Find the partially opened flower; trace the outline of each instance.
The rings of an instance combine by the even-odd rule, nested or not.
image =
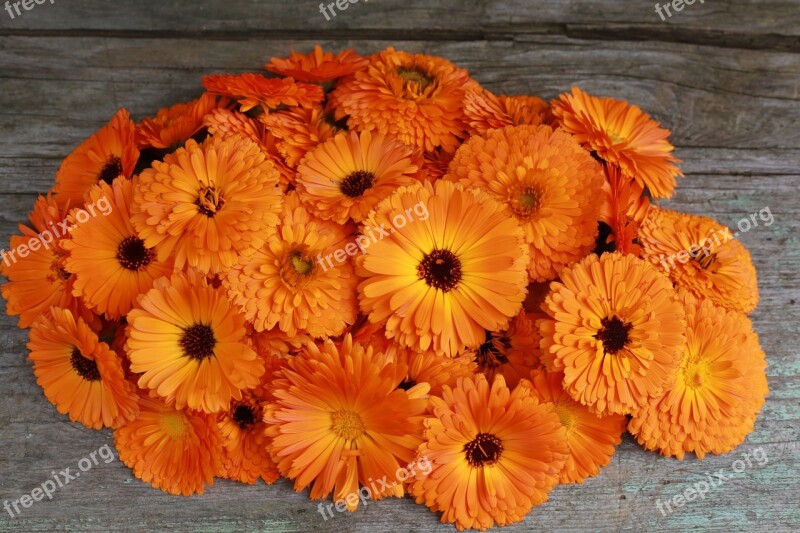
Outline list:
[[[127,347],[131,363],[131,371],[142,374],[137,381],[140,387],[151,390],[180,409],[186,407],[211,413],[227,408],[232,400],[242,399],[241,390],[257,386],[265,369],[263,362],[245,341],[245,321],[225,295],[224,289],[209,286],[199,276],[177,272],[170,278],[159,278],[152,289],[139,298],[138,305],[126,316],[129,323]]]
[[[359,286],[361,308],[373,323],[386,321],[386,335],[405,346],[452,356],[477,347],[485,341],[485,332],[505,329],[510,319],[519,312],[527,283],[526,267],[529,262],[527,247],[522,238],[522,232],[515,220],[506,216],[502,205],[480,190],[465,190],[459,185],[444,181],[402,188],[378,205],[365,223],[369,228],[383,228],[388,233],[367,248],[364,254],[356,257],[357,273],[366,278]],[[407,221],[405,213],[423,207],[428,216]]]
[[[273,57],[269,63],[264,66],[266,70],[304,82],[328,82],[351,74],[366,67],[369,63],[369,59],[358,55],[353,49],[346,49],[335,55],[331,52],[324,52],[319,45],[315,45],[314,50],[307,54],[292,52],[288,58],[279,58]]]
[[[197,411],[177,409],[161,400],[142,394],[139,401],[141,410],[136,419],[114,431],[114,441],[121,461],[132,470],[135,476],[157,488],[174,495],[203,494],[206,485],[213,486],[213,477],[222,473],[220,438],[214,416]]]
[[[139,155],[135,140],[135,126],[126,110],[120,109],[108,124],[84,142],[63,161],[56,175],[56,183],[52,190],[60,207],[79,207],[83,204],[85,192],[100,181],[110,184],[117,176],[132,177]]]
[[[216,74],[203,77],[203,84],[208,92],[238,100],[242,113],[259,106],[265,111],[282,105],[307,107],[322,102],[324,97],[322,88],[317,85],[302,83],[297,83],[291,78],[267,78],[263,75],[251,73],[245,73],[237,75]]]
[[[320,106],[313,107],[300,107],[283,110],[273,113],[260,115],[259,120],[275,138],[275,145],[287,164],[292,168],[296,168],[306,154],[330,138],[337,132],[337,128],[330,121],[328,116]]]
[[[396,471],[411,462],[421,441],[422,426],[421,418],[427,402],[425,398],[412,399],[404,390],[397,388],[396,377],[393,369],[379,366],[372,350],[354,342],[347,334],[339,345],[328,339],[320,346],[311,343],[298,355],[288,360],[271,385],[273,399],[267,407],[264,418],[268,425],[267,433],[272,438],[271,453],[282,475],[294,481],[294,488],[299,491],[311,486],[310,496],[313,500],[327,498],[332,492],[334,500],[344,499],[350,494],[358,492],[360,486],[371,487],[371,498],[376,500],[389,495],[403,496],[403,483],[396,483]],[[394,484],[388,489],[376,485],[380,478]],[[346,502],[349,510],[355,510],[357,503],[347,497]]]
[[[708,453],[719,454],[729,452],[743,441],[747,434],[753,431],[755,419],[762,406],[769,391],[765,374],[766,360],[750,321],[740,313],[724,309],[705,299],[699,299],[687,291],[681,291],[687,319],[687,341],[675,382],[658,398],[653,399],[636,411],[629,425],[629,430],[645,448],[683,459],[685,452],[692,452],[702,459]]]
[[[600,245],[607,245],[613,242],[613,249],[622,253],[630,253],[638,256],[642,256],[642,248],[639,239],[639,230],[651,207],[650,201],[644,193],[644,189],[635,179],[625,176],[618,167],[611,165],[605,165],[606,181],[603,192],[604,200],[601,205],[600,220],[606,223],[610,229],[610,234],[606,242]]]
[[[172,273],[172,263],[170,259],[162,261],[157,258],[155,250],[146,246],[133,227],[130,221],[130,205],[133,194],[133,186],[130,180],[119,178],[110,186],[102,182],[88,191],[87,196],[89,203],[106,207],[105,211],[81,224],[76,223],[71,233],[71,238],[64,241],[63,248],[69,252],[64,268],[75,276],[73,290],[76,295],[81,296],[89,307],[111,320],[118,320],[128,313],[135,303],[138,296],[151,288],[155,279]]]
[[[669,280],[648,263],[631,255],[607,253],[599,257],[592,255],[561,272],[561,281],[551,283],[551,291],[544,302],[544,309],[550,318],[538,320],[541,337],[542,360],[550,371],[560,370],[564,372],[564,389],[576,400],[600,414],[628,414],[660,394],[674,381],[685,342],[685,313]]]
[[[259,147],[247,139],[237,136],[224,138],[212,137],[201,144],[188,140],[186,146],[166,156],[163,162],[154,162],[153,167],[143,171],[136,179],[131,221],[147,248],[157,248],[157,259],[164,261],[173,254],[177,269],[188,265],[204,273],[219,273],[234,265],[240,256],[250,255],[273,235],[281,205],[281,193],[277,186],[279,178],[278,171]]]
[[[265,331],[276,327],[292,338],[305,332],[317,338],[340,335],[347,325],[354,323],[358,307],[356,296],[357,279],[349,259],[342,262],[330,261],[332,255],[346,246],[347,228],[312,216],[301,203],[296,193],[290,193],[286,198],[276,236],[250,257],[240,257],[238,264],[231,268],[223,280],[232,300],[242,311],[246,319],[252,323],[256,331]]]
[[[547,122],[549,109],[549,105],[540,98],[532,96],[497,96],[484,89],[478,89],[466,92],[464,100],[464,111],[466,115],[468,124],[473,135],[481,135],[492,129],[499,129],[507,126],[528,125],[539,125]]]
[[[125,379],[119,357],[105,343],[100,342],[96,333],[79,317],[75,317],[69,310],[54,307],[46,314],[40,315],[31,325],[30,340],[27,346],[30,351],[29,358],[33,363],[34,374],[45,395],[60,413],[69,415],[70,420],[78,422],[90,428],[117,427],[133,419],[138,413],[138,401],[134,386]]]
[[[671,198],[676,186],[676,178],[683,175],[676,165],[679,161],[672,153],[674,147],[668,140],[670,131],[662,128],[638,107],[621,100],[594,97],[573,86],[572,93],[566,93],[552,103],[552,110],[559,126],[576,137],[578,141],[597,154],[600,159],[620,167],[624,175],[637,181],[642,187],[646,187],[655,198]]]
[[[710,218],[654,208],[650,210],[639,231],[639,238],[642,244],[644,258],[651,262],[677,284],[687,289],[699,297],[706,298],[723,307],[745,313],[751,313],[757,305],[759,297],[756,273],[749,252],[731,233],[729,229]]]
[[[471,528],[484,530],[495,525],[502,526],[522,521],[529,510],[547,500],[548,494],[558,482],[560,472],[568,455],[565,432],[552,405],[538,402],[532,395],[529,387],[520,386],[510,391],[500,376],[490,385],[482,374],[473,379],[461,378],[455,388],[445,387],[441,398],[431,397],[434,416],[425,420],[425,440],[417,453],[433,466],[429,473],[419,473],[410,490],[418,503],[423,503],[433,511],[442,513],[441,522],[455,523],[459,530]]]
[[[559,372],[547,373],[541,370],[535,370],[530,377],[530,384],[532,388],[532,395],[541,401],[552,404],[566,432],[566,438],[569,449],[569,455],[560,473],[560,483],[582,483],[586,478],[598,475],[601,468],[609,464],[615,452],[615,447],[621,443],[621,436],[625,431],[627,423],[627,416],[616,414],[600,416],[592,412],[585,406],[574,400],[562,387],[563,373]]]
[[[531,371],[539,367],[539,346],[541,338],[533,320],[528,317],[522,310],[510,323],[508,329],[501,331],[486,331],[486,337],[483,343],[479,346],[466,352],[476,362],[476,371],[485,375],[491,383],[496,375],[502,375],[510,388],[516,386],[521,379],[529,377]]]
[[[450,153],[460,145],[460,138],[465,137],[466,121],[462,105],[465,91],[478,86],[465,70],[457,67],[443,58],[421,54],[411,54],[389,48],[372,56],[370,65],[342,81],[329,96],[330,104],[335,110],[337,119],[347,118],[348,126],[359,131],[372,130],[394,136],[401,142],[430,151],[440,146]]]
[[[457,152],[444,179],[459,182],[465,187],[473,186],[482,188],[504,205],[507,216],[514,218],[524,230],[531,257],[528,270],[533,281],[545,281],[554,279],[562,268],[582,258],[594,248],[599,212],[599,201],[603,180],[600,166],[570,135],[546,126],[517,126],[488,131],[484,136],[472,136]]]
[[[297,188],[301,198],[319,217],[343,224],[350,219],[361,223],[374,206],[401,186],[415,184],[422,161],[421,154],[412,148],[382,134],[366,132],[342,132],[312,150],[298,167]]]
[[[204,126],[203,118],[216,108],[228,105],[228,100],[224,98],[221,99],[210,93],[205,93],[199,98],[190,102],[180,103],[160,110],[155,117],[147,117],[136,125],[135,136],[137,147],[141,149],[151,148],[162,149],[175,149],[202,130]]]

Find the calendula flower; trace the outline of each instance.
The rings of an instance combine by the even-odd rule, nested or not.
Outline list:
[[[117,427],[133,419],[138,414],[138,401],[134,386],[125,380],[119,358],[106,343],[100,342],[97,335],[82,318],[74,316],[69,310],[54,307],[46,314],[40,315],[31,326],[28,348],[37,382],[42,388],[45,395],[60,413],[69,415],[70,419],[93,429],[105,427]]]
[[[625,176],[635,179],[642,187],[646,187],[655,198],[671,198],[676,186],[676,177],[683,175],[675,164],[681,162],[671,154],[674,148],[668,140],[670,131],[662,128],[638,107],[619,100],[590,96],[574,86],[571,93],[566,93],[552,103],[552,110],[559,126],[576,137],[578,141],[597,154],[599,158],[610,164],[619,166]]]
[[[286,199],[276,236],[250,257],[241,257],[238,263],[227,273],[224,282],[234,303],[238,305],[258,332],[277,327],[291,338],[305,332],[314,337],[336,336],[342,333],[347,325],[354,323],[357,311],[356,290],[358,280],[349,261],[336,263],[324,260],[346,245],[347,228],[313,217],[300,202],[296,193],[290,193]]]
[[[139,149],[155,148],[160,149],[170,149],[177,148],[204,128],[203,118],[216,108],[227,106],[229,101],[225,97],[221,99],[210,93],[205,93],[199,98],[189,102],[176,104],[168,108],[161,109],[155,117],[143,119],[141,123],[136,125],[135,134],[136,144]]]
[[[328,116],[320,106],[313,107],[300,107],[283,110],[273,113],[260,115],[259,120],[267,127],[269,132],[275,137],[275,145],[287,164],[292,168],[296,168],[306,154],[330,138],[337,132],[337,128],[330,121]]]
[[[450,153],[457,148],[466,128],[466,119],[462,106],[462,101],[467,90],[479,87],[466,71],[441,58],[422,54],[411,54],[389,48],[373,56],[368,67],[341,81],[329,96],[330,105],[335,111],[337,120],[347,117],[348,127],[358,130],[376,130],[380,133],[394,135],[400,142],[430,151],[440,146]]]
[[[549,107],[547,103],[540,98],[531,96],[497,96],[484,89],[478,89],[465,92],[464,103],[464,110],[470,130],[473,135],[481,135],[492,129],[499,129],[507,126],[528,125],[538,125],[546,123]]]
[[[63,161],[56,175],[56,185],[52,188],[59,206],[80,207],[84,201],[84,195],[90,187],[101,181],[110,184],[117,176],[132,177],[139,155],[135,140],[135,126],[126,110],[121,108],[109,123],[85,141]]]
[[[473,379],[460,379],[456,388],[444,387],[442,398],[430,397],[434,415],[425,421],[425,440],[418,451],[419,457],[426,457],[432,466],[430,473],[419,473],[410,490],[418,503],[423,503],[435,512],[442,512],[441,522],[454,523],[459,530],[470,528],[484,530],[495,525],[502,526],[521,521],[533,507],[546,501],[548,493],[557,484],[560,472],[568,455],[565,432],[552,405],[538,402],[532,395],[529,387],[520,386],[510,391],[500,375],[490,385],[482,374]]]
[[[279,172],[257,145],[242,137],[212,138],[200,144],[190,139],[185,146],[166,156],[163,162],[154,162],[153,167],[143,171],[136,179],[131,220],[140,237],[148,248],[156,248],[158,260],[165,261],[172,253],[177,269],[188,265],[204,273],[218,273],[234,265],[240,256],[250,255],[274,234],[278,213],[281,207],[281,194],[278,186]]]
[[[450,163],[455,155],[454,152],[448,152],[440,148],[430,151],[424,152],[423,157],[422,172],[425,180],[433,182],[443,177],[447,172]]]
[[[101,201],[107,210],[79,225],[75,220],[75,226],[71,233],[71,239],[64,240],[63,248],[69,252],[63,267],[75,276],[73,291],[75,295],[82,297],[89,307],[111,320],[118,320],[128,313],[135,303],[138,296],[151,288],[155,279],[171,274],[173,266],[171,260],[159,261],[155,250],[146,246],[131,224],[129,210],[133,195],[133,186],[130,180],[119,178],[110,186],[103,182],[91,188],[87,194],[88,202],[97,206]]]
[[[638,233],[642,246],[643,257],[651,262],[660,270],[665,273],[677,284],[687,289],[699,297],[706,298],[723,307],[749,314],[756,308],[759,298],[756,272],[748,251],[731,233],[729,229],[710,218],[654,208],[650,210]]]
[[[581,483],[589,477],[597,475],[601,468],[609,464],[617,446],[621,443],[621,436],[625,431],[627,423],[627,416],[616,414],[600,416],[592,412],[585,406],[574,400],[562,387],[563,373],[559,372],[547,373],[541,370],[536,370],[531,373],[530,382],[522,381],[523,385],[530,383],[533,395],[541,402],[552,403],[566,433],[566,438],[569,449],[569,455],[560,473],[560,483]]]
[[[526,266],[529,262],[528,249],[523,240],[522,231],[514,219],[508,217],[499,203],[481,190],[466,190],[452,182],[439,181],[400,189],[377,206],[364,225],[386,233],[355,259],[357,273],[365,279],[359,286],[361,310],[374,322],[386,321],[386,335],[402,345],[452,356],[485,343],[485,332],[506,329],[510,318],[519,313],[527,282]],[[407,210],[417,213],[421,205],[427,215],[405,222]]]
[[[151,390],[169,402],[174,402],[177,409],[186,407],[211,413],[227,408],[232,400],[241,400],[241,390],[257,386],[264,371],[264,364],[245,340],[245,320],[226,297],[224,289],[209,286],[197,275],[176,272],[169,278],[159,278],[151,290],[140,297],[137,307],[127,315],[128,327],[127,349],[131,364],[131,371],[142,374],[137,381],[140,387]]]
[[[528,271],[532,281],[545,281],[554,279],[562,268],[584,257],[594,248],[599,212],[599,201],[603,180],[600,166],[570,135],[546,126],[517,126],[488,131],[484,136],[472,136],[457,152],[444,179],[460,182],[464,187],[476,186],[484,189],[504,205],[507,215],[514,218],[524,230],[531,256]]]
[[[70,223],[67,219],[68,209],[60,207],[52,195],[48,193],[47,197],[39,196],[29,217],[31,228],[21,223],[18,228],[21,234],[10,237],[10,251],[0,250],[0,271],[9,281],[2,286],[2,295],[6,300],[6,314],[19,317],[19,328],[27,328],[40,316],[48,312],[52,306],[70,310],[74,316],[80,317],[93,327],[99,327],[99,318],[84,305],[80,298],[73,296],[75,276],[63,268],[64,253],[59,244],[69,236]]]
[[[324,96],[321,86],[303,83],[297,83],[291,78],[267,78],[259,74],[249,73],[245,73],[237,75],[230,75],[216,74],[203,77],[203,84],[208,92],[238,100],[241,112],[246,112],[260,105],[264,111],[284,105],[291,106],[310,106],[322,102]]]
[[[630,253],[638,256],[642,256],[642,248],[639,242],[638,230],[645,219],[651,207],[649,199],[645,196],[643,188],[635,179],[625,176],[618,167],[611,165],[605,165],[606,182],[604,186],[604,195],[600,216],[600,220],[606,223],[610,229],[610,233],[606,242],[600,244],[607,245],[613,242],[613,249],[622,253]]]
[[[502,375],[510,388],[516,386],[522,378],[527,378],[532,370],[539,366],[539,346],[541,337],[533,321],[527,315],[523,310],[510,322],[508,329],[501,331],[486,331],[485,342],[476,348],[465,352],[476,362],[476,371],[485,375],[491,383],[496,375]]]
[[[630,255],[607,253],[599,257],[592,255],[561,272],[560,281],[551,283],[551,291],[545,300],[544,309],[550,318],[537,321],[541,334],[542,361],[552,371],[564,371],[564,389],[576,400],[600,414],[628,414],[663,392],[674,380],[685,341],[685,314],[670,281],[647,262]]]
[[[206,485],[213,486],[213,478],[222,472],[220,436],[213,416],[197,411],[177,409],[161,400],[142,394],[139,402],[141,410],[137,418],[114,432],[114,441],[121,461],[132,470],[135,476],[157,488],[174,495],[203,494]]]
[[[427,402],[425,398],[412,399],[404,390],[398,388],[393,369],[377,365],[372,349],[353,343],[349,334],[338,345],[328,339],[320,346],[311,343],[295,357],[288,359],[271,384],[273,400],[268,404],[264,418],[268,425],[267,433],[272,440],[271,453],[282,475],[294,481],[294,488],[299,491],[311,486],[310,495],[312,499],[325,499],[333,492],[334,500],[345,499],[349,493],[357,493],[360,486],[370,487],[372,499],[403,495],[403,483],[396,483],[389,490],[378,485],[377,480],[383,479],[394,480],[397,469],[411,462],[420,443],[422,430],[421,418]],[[346,499],[348,510],[355,510],[358,504]]]
[[[682,291],[681,295],[687,318],[687,341],[675,382],[658,398],[653,399],[634,412],[628,429],[645,448],[683,459],[685,452],[693,452],[702,459],[707,453],[719,454],[729,452],[743,441],[747,434],[753,431],[755,419],[769,393],[765,372],[766,363],[764,353],[747,317],[737,312],[724,309],[705,299],[699,299],[687,291]]]
[[[319,45],[315,45],[314,50],[307,54],[292,52],[288,58],[272,58],[269,63],[265,65],[265,69],[279,75],[291,77],[302,82],[320,83],[327,82],[349,75],[356,71],[364,69],[369,63],[369,59],[358,55],[353,49],[346,49],[335,55],[331,52],[324,52]]]
[[[351,219],[356,222],[362,222],[375,205],[395,191],[399,187],[415,183],[422,163],[421,154],[412,148],[384,135],[365,132],[342,132],[311,151],[298,168],[297,189],[303,202],[311,207],[318,216],[342,224]]]

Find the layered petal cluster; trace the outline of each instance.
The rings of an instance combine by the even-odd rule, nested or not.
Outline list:
[[[331,52],[326,52],[317,44],[309,54],[302,54],[293,51],[288,58],[272,58],[270,62],[265,65],[265,69],[274,73],[293,78],[301,82],[320,83],[329,82],[338,78],[344,77],[364,68],[369,64],[369,59],[358,55],[353,49],[346,49],[335,55]]]

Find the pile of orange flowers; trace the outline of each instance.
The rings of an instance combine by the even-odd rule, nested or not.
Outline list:
[[[662,209],[656,200],[672,197],[680,174],[667,131],[636,106],[573,89],[548,103],[534,96],[496,96],[444,58],[389,49],[364,58],[349,50],[336,54],[317,49],[268,62],[266,74],[209,75],[201,98],[172,106],[136,124],[124,109],[63,161],[51,192],[40,198],[10,246],[18,248],[66,222],[71,230],[2,264],[7,312],[30,330],[28,348],[38,383],[59,412],[90,428],[112,428],[120,459],[141,479],[171,494],[198,494],[218,476],[249,483],[287,478],[312,497],[356,509],[365,486],[373,499],[409,495],[460,528],[485,528],[521,521],[558,483],[580,483],[608,464],[626,429],[645,448],[671,457],[728,453],[750,433],[768,392],[764,355],[748,317],[758,301],[755,267],[739,241],[713,242],[701,254],[683,255],[724,228],[712,219]],[[428,467],[395,479],[405,466],[424,459]],[[90,218],[81,209],[102,202],[110,209]]]

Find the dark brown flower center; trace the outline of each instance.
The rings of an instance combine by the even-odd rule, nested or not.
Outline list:
[[[705,254],[701,256],[694,258],[697,262],[703,269],[707,269],[711,267],[717,260],[717,255],[712,253],[710,254]]]
[[[245,429],[256,423],[258,419],[256,411],[252,406],[245,404],[240,404],[234,408],[232,419],[241,429]]]
[[[475,358],[480,370],[485,371],[493,369],[509,362],[506,353],[511,347],[511,342],[510,338],[503,336],[495,336],[491,331],[486,331],[486,340],[478,349]]]
[[[406,84],[413,83],[417,85],[421,91],[427,88],[435,80],[427,72],[417,67],[412,67],[410,68],[400,68],[396,71]]]
[[[399,389],[407,391],[414,387],[416,383],[408,377],[402,381],[398,386]]]
[[[78,348],[74,346],[70,359],[71,366],[82,378],[88,381],[99,381],[101,378],[96,362],[83,356]]]
[[[447,292],[457,287],[462,278],[461,262],[457,256],[451,251],[444,249],[434,249],[422,259],[417,268],[418,278],[423,280],[430,286],[443,291]]]
[[[340,182],[339,188],[343,195],[353,198],[356,198],[362,196],[366,190],[370,188],[374,184],[375,176],[372,172],[361,170],[351,173]]]
[[[99,174],[99,179],[110,185],[114,179],[123,173],[122,163],[120,158],[116,156],[112,156],[104,165]]]
[[[202,324],[195,324],[185,329],[179,343],[186,356],[199,360],[205,359],[214,355],[214,349],[216,345],[216,341],[213,330],[210,326]]]
[[[629,341],[629,333],[633,327],[631,323],[624,322],[618,317],[608,317],[601,320],[601,328],[594,337],[603,343],[604,351],[608,354],[615,354],[625,347]]]
[[[122,267],[128,270],[137,271],[147,266],[154,259],[154,252],[146,247],[143,240],[133,236],[129,236],[122,241],[118,247],[116,258]]]
[[[201,187],[199,193],[196,203],[198,207],[198,211],[211,219],[223,208],[225,201],[220,192],[213,185],[208,187]]]
[[[470,466],[478,468],[494,464],[500,459],[503,451],[502,443],[499,438],[492,434],[486,433],[479,433],[474,439],[466,444],[463,449],[467,460]]]

